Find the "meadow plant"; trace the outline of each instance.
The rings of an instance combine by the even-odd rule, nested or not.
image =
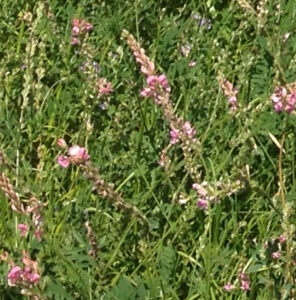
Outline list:
[[[170,99],[171,93],[171,88],[165,74],[158,75],[155,70],[155,65],[146,54],[144,50],[130,33],[123,29],[122,34],[131,49],[136,60],[140,65],[141,72],[145,75],[147,86],[141,91],[140,96],[145,97],[149,97],[153,99],[156,105],[161,107],[164,117],[170,125],[170,144],[175,145],[180,144],[184,157],[185,167],[194,182],[192,186],[197,192],[198,198],[197,203],[197,207],[203,210],[207,210],[209,203],[219,201],[220,197],[223,193],[228,196],[240,190],[243,184],[239,179],[234,184],[227,182],[219,181],[211,185],[205,182],[201,183],[201,174],[196,159],[199,155],[201,150],[201,144],[196,135],[196,131],[189,121],[184,121],[182,117],[177,117],[174,111],[173,104]],[[237,91],[230,82],[223,80],[222,87],[226,96],[229,97],[229,102],[233,111],[237,110],[237,99],[236,97]],[[170,147],[166,146],[161,153],[159,163],[164,170],[168,170],[168,166],[170,161],[166,156]],[[184,55],[186,56],[187,52]]]
[[[115,191],[113,183],[108,183],[103,180],[98,169],[94,167],[90,161],[89,162],[90,156],[86,148],[82,147],[78,145],[74,145],[69,147],[67,155],[61,155],[57,157],[57,162],[60,166],[64,168],[68,168],[72,164],[81,167],[82,172],[85,177],[92,182],[94,191],[103,198],[107,198],[112,204],[118,208],[126,211],[135,216],[140,218],[141,221],[146,221],[146,217],[134,206],[128,203]],[[65,142],[58,138],[57,144],[64,146]]]

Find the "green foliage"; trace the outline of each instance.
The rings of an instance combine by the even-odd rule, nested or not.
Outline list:
[[[0,167],[25,202],[33,195],[44,204],[42,212],[44,226],[42,242],[37,241],[32,230],[22,238],[16,224],[25,223],[34,226],[29,215],[20,215],[12,211],[7,197],[0,192],[0,255],[7,251],[16,264],[21,265],[22,249],[27,250],[40,266],[41,278],[36,290],[46,299],[270,299],[288,299],[293,291],[287,276],[295,276],[295,239],[291,233],[289,243],[278,243],[278,237],[287,232],[286,214],[292,233],[295,226],[295,115],[275,114],[269,98],[275,87],[295,81],[295,1],[268,1],[266,16],[258,14],[257,1],[246,1],[252,8],[244,7],[243,1],[138,1],[67,1],[61,6],[59,1],[14,1],[2,0],[0,6],[0,142],[7,164]],[[129,30],[143,46],[159,72],[167,74],[172,90],[171,97],[176,114],[194,125],[201,143],[200,152],[193,157],[201,173],[201,179],[217,186],[221,178],[232,183],[239,180],[244,185],[239,191],[230,195],[221,193],[218,203],[213,204],[206,213],[196,207],[197,195],[191,188],[193,183],[185,169],[184,155],[177,145],[168,151],[171,163],[167,172],[158,165],[160,153],[170,140],[168,123],[164,119],[161,109],[150,100],[138,96],[146,82],[120,34],[124,28]],[[87,148],[94,166],[98,167],[105,181],[114,183],[116,191],[123,195],[125,201],[137,207],[147,218],[147,224],[143,224],[92,191],[92,184],[83,177],[78,167],[60,168],[55,161],[61,151],[54,145],[61,136],[70,144],[78,144]],[[112,82],[114,92],[104,98],[98,97],[90,83],[90,75],[82,73],[81,66],[87,60],[80,48],[70,46],[72,18],[85,18],[95,26],[87,40],[89,60],[97,62],[101,68],[96,78],[103,77]],[[220,72],[238,88],[239,111],[231,113],[218,82]],[[0,299],[21,299],[19,287],[9,287],[6,280],[9,264],[0,261]],[[84,224],[87,220],[91,225],[98,249],[97,257],[90,256],[91,245]],[[251,291],[242,291],[238,277],[244,271],[250,279]],[[282,202],[279,185],[282,170],[286,207]],[[185,206],[179,205],[180,192],[189,200]],[[237,287],[227,293],[222,287],[229,282]],[[181,47],[188,44],[190,48],[188,56],[181,54]],[[282,257],[273,260],[271,250],[281,251]],[[278,159],[282,142],[283,146],[281,164]],[[192,61],[197,62],[194,67],[187,66]]]

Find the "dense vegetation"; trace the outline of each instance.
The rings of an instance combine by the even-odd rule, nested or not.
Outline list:
[[[160,0],[67,1],[47,0],[42,1],[4,0],[0,2],[0,149],[1,153],[0,196],[0,299],[294,299],[296,267],[295,210],[296,191],[295,164],[296,145],[295,141],[296,119],[294,109],[296,102],[296,24],[295,20],[296,4],[295,0],[181,1]]]

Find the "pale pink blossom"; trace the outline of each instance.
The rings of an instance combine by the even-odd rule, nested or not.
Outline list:
[[[88,32],[89,32],[93,29],[93,25],[90,23],[86,22],[84,26],[85,30]]]
[[[286,242],[286,237],[284,235],[280,235],[279,238],[279,242],[282,243]]]
[[[224,290],[229,291],[233,290],[235,287],[236,286],[232,285],[229,281],[225,286],[224,284],[224,288],[223,286]]]
[[[271,256],[272,256],[272,258],[276,260],[277,259],[279,259],[282,255],[282,253],[280,252],[273,252]]]
[[[72,35],[75,36],[79,35],[80,31],[80,28],[77,26],[73,26],[72,29]]]
[[[74,46],[74,45],[78,45],[79,44],[79,40],[77,38],[73,37],[71,40],[71,43],[70,44]]]
[[[57,162],[61,167],[66,168],[70,165],[70,159],[66,156],[60,156],[57,158]]]
[[[278,112],[284,111],[288,113],[292,113],[294,111],[296,103],[296,95],[293,89],[287,88],[285,86],[281,86],[277,88],[276,88],[274,92],[270,97],[273,103],[274,109],[277,113]]]
[[[24,237],[27,233],[29,229],[29,226],[26,224],[18,224],[18,226],[17,226],[20,231],[21,238],[22,237]]]
[[[179,130],[175,129],[172,125],[171,128],[170,134],[171,138],[170,142],[171,144],[175,144],[179,142],[180,140],[180,134]]]
[[[63,138],[59,138],[56,142],[57,146],[58,146],[63,149],[66,149],[67,148],[67,144],[65,140]]]
[[[185,133],[189,138],[193,138],[196,132],[192,126],[191,128],[191,123],[188,121],[187,120],[184,124],[183,129]]]
[[[208,193],[207,194],[207,190],[205,190],[203,186],[205,185],[199,185],[201,184],[194,183],[192,186],[192,188],[196,190],[198,194],[202,197],[207,197]]]
[[[89,156],[88,153],[86,149],[86,148],[78,146],[79,145],[74,145],[70,147],[68,151],[69,156],[72,157],[70,156],[75,156],[82,159],[83,160],[88,160],[90,158],[90,154]]]
[[[35,238],[40,242],[41,242],[42,238],[43,231],[41,230],[37,230],[34,234]]]
[[[99,78],[96,87],[97,85],[97,88],[100,94],[109,94],[113,92],[112,86],[111,82],[109,82],[105,79],[107,78]]]
[[[188,65],[190,67],[194,67],[196,64],[196,62],[194,61],[190,61]]]

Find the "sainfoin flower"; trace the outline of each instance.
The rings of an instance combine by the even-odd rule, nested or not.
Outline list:
[[[97,83],[97,88],[99,92],[99,94],[109,94],[113,92],[112,86],[110,81],[109,83],[106,79],[107,78],[99,78],[98,82]]]
[[[23,253],[23,260],[24,268],[22,268],[18,266],[12,266],[7,275],[8,283],[9,286],[13,286],[20,285],[27,286],[32,284],[36,284],[39,282],[40,276],[38,270],[38,264],[37,262],[30,259],[29,255],[25,250]]]
[[[279,259],[282,255],[282,253],[280,252],[273,252],[271,256],[272,256],[273,259]]]
[[[29,226],[26,224],[18,224],[18,226],[17,226],[20,231],[21,238],[22,237],[24,237],[28,231],[29,230]]]
[[[7,276],[8,280],[8,285],[11,286],[15,286],[17,281],[21,280],[22,270],[19,266],[16,266],[12,267],[9,271]]]
[[[236,111],[238,107],[237,100],[237,96],[238,90],[235,88],[234,87],[232,83],[226,80],[222,80],[221,83],[221,87],[225,96],[228,98],[228,102],[232,111]]]
[[[78,19],[74,18],[72,21],[71,41],[71,45],[76,45],[80,43],[79,38],[80,36],[90,32],[92,30],[93,26],[91,23],[89,23],[82,19]]]
[[[66,168],[72,163],[78,165],[85,163],[88,159],[89,161],[90,156],[87,151],[87,149],[78,145],[74,145],[70,147],[68,151],[68,156],[62,155],[61,155],[57,158],[57,162],[61,167]]]
[[[280,235],[279,237],[279,241],[280,243],[284,243],[286,241],[286,237],[284,235]]]
[[[285,86],[281,86],[275,89],[274,93],[270,97],[273,103],[274,109],[277,113],[278,112],[284,111],[288,113],[292,113],[294,111],[296,103],[296,92],[295,88],[293,84],[290,84]]]
[[[245,291],[249,291],[250,289],[250,284],[249,280],[245,280],[241,281],[241,289]]]
[[[240,273],[238,277],[240,281],[241,285],[241,287],[240,288],[245,291],[249,291],[250,289],[250,282],[246,273]]]
[[[223,286],[224,290],[229,291],[233,290],[235,287],[235,286],[228,282],[225,286],[224,284],[224,288]]]

